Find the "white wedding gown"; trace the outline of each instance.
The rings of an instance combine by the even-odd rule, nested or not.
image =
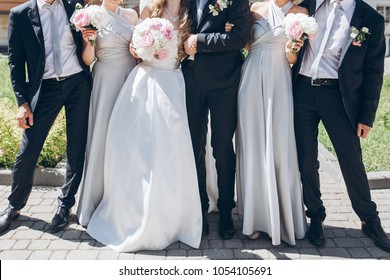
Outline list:
[[[291,69],[286,59],[284,50],[287,40],[281,25],[284,18],[284,13],[273,1],[269,1],[269,13],[268,18],[263,18],[254,22],[250,53],[243,66],[238,98],[238,126],[236,134],[237,162],[237,192],[239,213],[243,215],[243,234],[250,235],[257,231],[266,232],[272,239],[272,245],[279,245],[282,240],[291,245],[296,243],[295,239],[305,238],[306,224],[299,173],[293,121],[293,106],[291,76]],[[291,9],[291,2],[287,2],[285,10]]]
[[[179,241],[197,249],[200,245],[202,226],[201,207],[198,188],[197,176],[185,105],[185,90],[184,79],[177,60],[156,63],[141,63],[131,72],[120,93],[113,111],[109,125],[106,143],[104,196],[93,215],[86,231],[96,240],[120,252],[132,252],[142,250],[161,250],[174,242]]]

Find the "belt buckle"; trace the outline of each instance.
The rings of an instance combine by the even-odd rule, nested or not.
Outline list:
[[[58,81],[63,81],[67,78],[65,77],[55,77],[55,80]]]
[[[311,78],[311,86],[317,86],[317,87],[322,85],[319,83],[315,83],[316,80],[319,80],[317,79],[315,79]]]

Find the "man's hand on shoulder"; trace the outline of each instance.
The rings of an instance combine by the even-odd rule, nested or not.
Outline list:
[[[16,122],[19,127],[23,129],[27,129],[33,126],[33,114],[30,107],[28,103],[23,103],[19,108],[16,117]]]

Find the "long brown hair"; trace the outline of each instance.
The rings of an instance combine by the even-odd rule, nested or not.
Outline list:
[[[186,54],[184,50],[184,42],[188,37],[190,33],[191,27],[191,22],[190,17],[188,13],[189,5],[190,0],[181,0],[180,3],[179,16],[180,20],[179,24],[178,47],[178,58],[180,59],[185,58]],[[155,0],[150,6],[150,17],[161,18],[164,12],[167,0]]]

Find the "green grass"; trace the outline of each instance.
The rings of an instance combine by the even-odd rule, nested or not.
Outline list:
[[[0,55],[0,136],[0,168],[9,168],[13,165],[15,158],[20,146],[22,130],[17,127],[14,120],[17,112],[17,104],[11,85],[9,74],[9,70],[6,57]],[[54,167],[66,156],[66,138],[65,115],[63,110],[62,110],[48,135],[47,139],[37,163],[38,166],[49,167]]]
[[[368,172],[373,171],[379,171],[390,170],[390,147],[389,143],[390,139],[390,75],[385,75],[384,82],[382,89],[381,96],[373,128],[367,138],[361,140],[363,154],[363,158],[366,169]],[[320,124],[319,137],[319,141],[329,150],[335,155],[335,152],[328,136],[322,124]]]

